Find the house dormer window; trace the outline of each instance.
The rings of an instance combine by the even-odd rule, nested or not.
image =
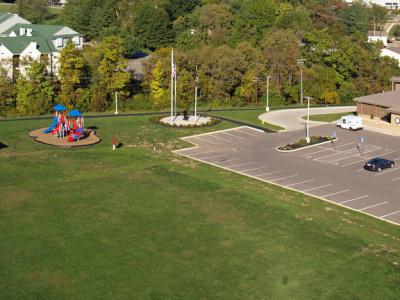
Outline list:
[[[56,41],[56,47],[62,47],[63,45],[63,39],[61,38],[57,38]]]

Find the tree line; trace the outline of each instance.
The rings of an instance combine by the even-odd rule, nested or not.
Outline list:
[[[100,45],[106,38],[119,38],[122,54],[128,58],[140,49],[152,54],[144,66],[144,78],[138,83],[128,75],[118,89],[124,95],[126,104],[134,108],[167,108],[169,103],[170,65],[170,48],[175,48],[178,77],[178,98],[181,108],[192,106],[195,80],[198,79],[202,101],[216,105],[243,105],[259,101],[265,95],[268,77],[270,97],[275,105],[298,103],[300,99],[301,73],[304,79],[303,85],[304,95],[313,97],[317,103],[350,103],[354,97],[389,90],[389,78],[399,74],[398,61],[379,56],[382,44],[367,43],[367,32],[373,28],[381,28],[388,17],[386,9],[375,5],[369,6],[356,2],[349,6],[339,0],[279,1],[267,0],[69,0],[63,11],[65,24],[85,35],[91,46],[86,46],[81,54],[85,60],[81,71],[85,74],[78,83],[74,83],[74,93],[65,93],[74,96],[75,101],[85,103],[82,107],[93,110],[105,110],[111,103],[110,93],[117,89],[103,88],[105,80],[100,72],[99,60],[91,56],[102,51]],[[60,97],[64,80],[60,76],[59,85],[54,86],[54,98]]]

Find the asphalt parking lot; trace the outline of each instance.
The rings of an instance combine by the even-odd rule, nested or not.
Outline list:
[[[239,127],[221,131],[186,137],[182,139],[195,145],[192,147],[175,151],[177,154],[264,181],[279,185],[335,203],[396,224],[400,224],[400,187],[400,157],[399,138],[364,130],[354,132],[337,128],[332,125],[324,125],[311,129],[311,135],[331,135],[335,132],[338,139],[335,143],[330,143],[316,146],[289,153],[276,152],[276,147],[293,142],[304,136],[304,131],[281,133],[267,133],[248,127]],[[395,160],[396,166],[392,169],[386,169],[379,173],[364,170],[363,165],[367,160],[377,156]]]

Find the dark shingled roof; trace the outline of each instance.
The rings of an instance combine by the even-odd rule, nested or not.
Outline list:
[[[386,92],[360,97],[355,98],[354,101],[360,103],[370,104],[383,107],[386,108],[392,108],[390,107],[400,106],[400,90],[396,90],[394,91]]]

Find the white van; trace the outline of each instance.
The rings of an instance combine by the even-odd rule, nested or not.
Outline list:
[[[354,130],[363,129],[362,117],[352,115],[348,115],[346,116],[342,116],[341,119],[337,120],[336,123],[337,127],[340,127],[344,129]]]

